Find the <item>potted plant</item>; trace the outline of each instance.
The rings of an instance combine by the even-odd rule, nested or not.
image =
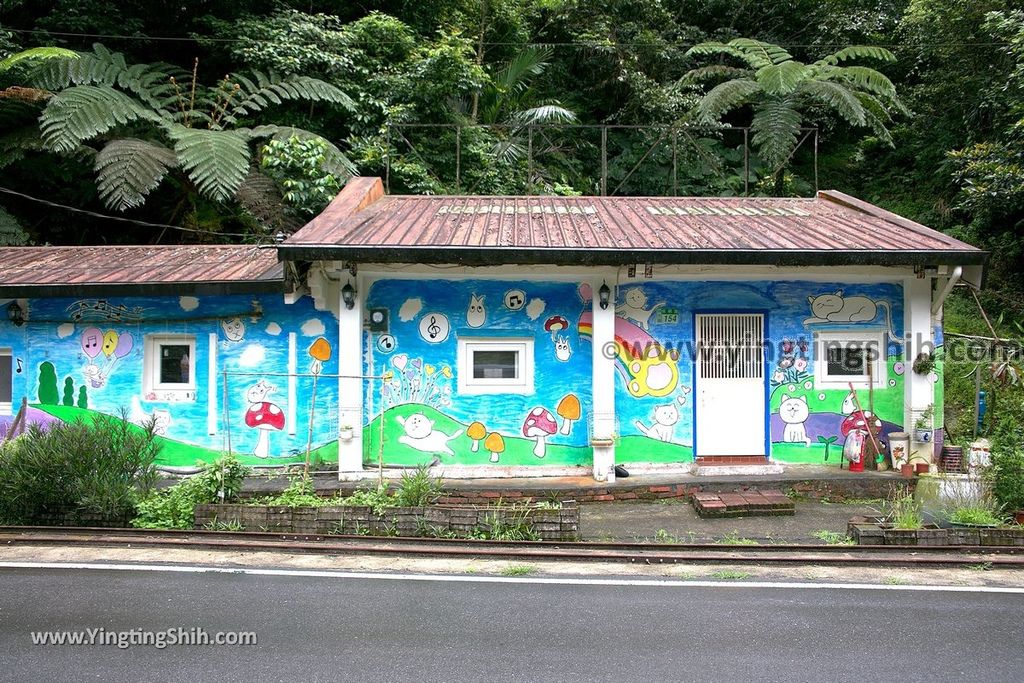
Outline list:
[[[352,426],[348,424],[340,425],[338,436],[340,440],[345,441],[350,441],[354,436],[354,431]]]
[[[923,443],[932,443],[933,439],[933,431],[932,420],[934,412],[934,404],[929,404],[918,416],[915,422],[915,441]]]

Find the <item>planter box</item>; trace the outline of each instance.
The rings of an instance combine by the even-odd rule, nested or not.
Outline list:
[[[981,545],[996,546],[1024,546],[1024,527],[983,528],[971,527],[962,527],[940,528],[935,525],[926,525],[920,529],[907,530],[895,529],[880,517],[854,517],[848,521],[847,535],[858,544],[865,545],[922,546],[977,546]]]
[[[526,524],[543,540],[575,541],[579,535],[579,509],[574,501],[567,501],[560,510],[528,506],[433,506],[418,508],[387,508],[379,516],[371,508],[330,506],[297,508],[227,504],[210,504],[196,506],[194,516],[194,527],[203,528],[217,523],[238,524],[246,530],[317,535],[332,534],[361,534],[383,536],[414,536],[456,534],[464,537],[477,530],[489,529],[496,524]]]

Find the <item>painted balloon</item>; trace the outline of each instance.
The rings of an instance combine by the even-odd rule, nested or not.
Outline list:
[[[115,357],[120,359],[128,355],[133,350],[134,340],[132,335],[129,331],[120,335],[114,350]]]
[[[104,334],[103,339],[102,350],[105,356],[110,357],[114,352],[118,344],[119,336],[117,332],[113,330],[109,330]]]
[[[103,338],[103,334],[101,330],[93,327],[83,331],[81,341],[82,350],[90,359],[94,359],[99,353]]]

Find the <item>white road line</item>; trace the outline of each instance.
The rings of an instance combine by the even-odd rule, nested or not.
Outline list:
[[[188,565],[16,562],[0,562],[0,569],[36,569],[124,571],[182,573],[211,573],[271,576],[447,582],[544,584],[590,586],[652,587],[747,588],[859,590],[1024,594],[1024,587],[918,585],[847,583],[818,583],[763,581],[713,581],[703,580],[525,577],[383,573],[231,567]]]

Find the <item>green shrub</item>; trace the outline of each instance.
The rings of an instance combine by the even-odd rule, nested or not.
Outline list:
[[[919,529],[923,526],[922,504],[914,498],[912,493],[905,490],[895,490],[884,506],[888,521],[897,529]]]
[[[370,507],[376,515],[381,515],[386,508],[397,507],[397,498],[389,492],[388,485],[382,482],[374,488],[358,489],[350,496],[338,499],[334,504],[347,506]]]
[[[8,523],[27,524],[43,522],[54,515],[73,520],[80,515],[98,516],[111,521],[127,519],[133,515],[139,498],[152,490],[158,475],[155,464],[160,447],[156,441],[153,422],[139,427],[125,420],[99,414],[93,421],[55,422],[46,429],[32,423],[24,435],[0,446],[0,519]]]
[[[141,528],[168,529],[188,529],[193,527],[195,505],[221,502],[229,502],[235,498],[249,469],[239,463],[233,455],[224,455],[213,463],[205,464],[200,472],[164,490],[155,492],[138,503],[138,516],[131,521],[133,526]]]
[[[289,486],[276,495],[257,498],[252,500],[251,505],[261,505],[291,507],[320,507],[339,503],[337,498],[328,498],[316,495],[312,480],[309,476],[300,475],[291,478]]]
[[[427,466],[420,466],[413,472],[403,472],[395,495],[398,507],[423,507],[432,503],[439,495],[443,489],[443,483],[441,477],[432,477]]]
[[[995,448],[992,455],[993,463],[990,474],[993,495],[1005,511],[1013,512],[1024,509],[1024,447],[1014,447],[1008,446]]]

